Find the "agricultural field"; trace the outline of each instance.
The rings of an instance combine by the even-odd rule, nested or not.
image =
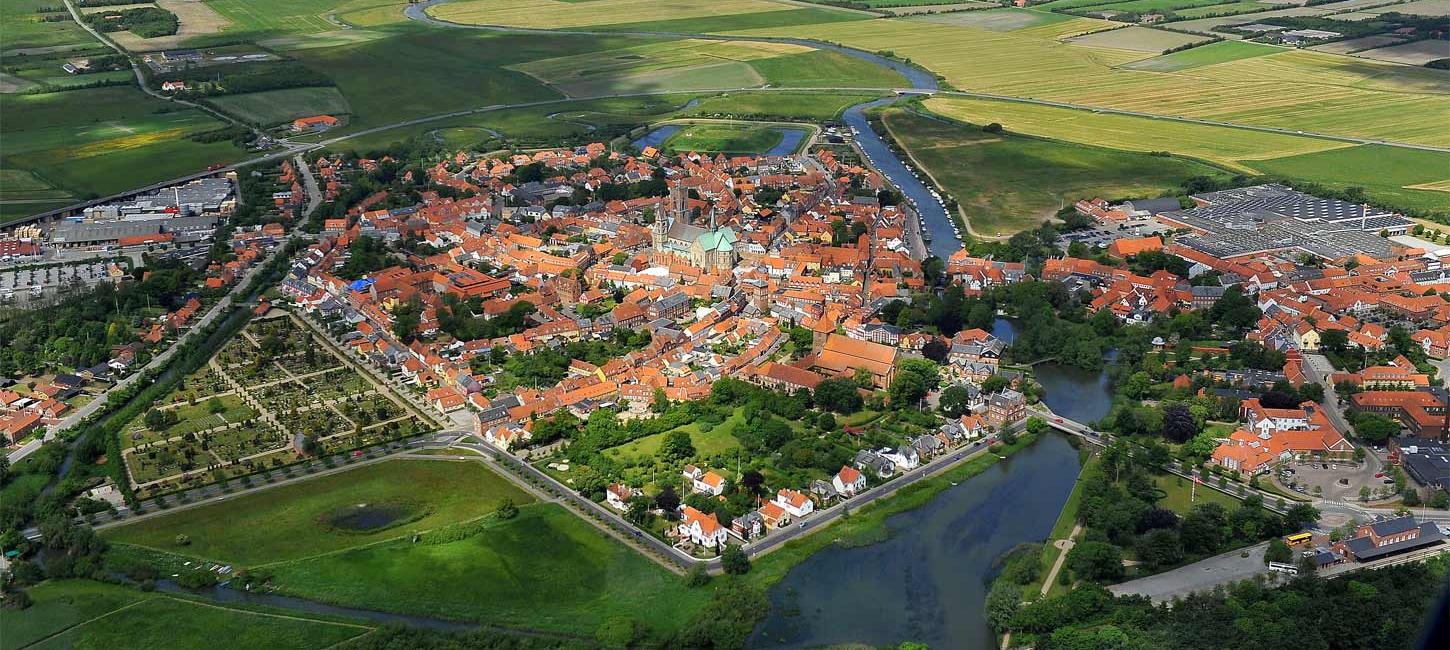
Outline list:
[[[131,87],[106,87],[40,94],[0,95],[0,112],[6,116],[0,126],[5,145],[0,168],[28,172],[58,190],[80,198],[105,195],[196,171],[212,164],[238,160],[246,153],[229,142],[197,143],[188,136],[225,127],[224,123],[196,109],[188,109],[148,96]]]
[[[238,119],[260,126],[270,126],[290,121],[297,118],[322,114],[341,116],[351,114],[351,108],[347,101],[335,87],[310,87],[285,89],[233,95],[223,95],[207,99],[208,104]]]
[[[417,544],[403,539],[268,567],[280,592],[331,603],[528,628],[591,634],[606,620],[616,617],[631,618],[665,633],[684,625],[709,597],[709,589],[689,589],[680,578],[612,538],[557,504],[526,505],[514,519],[503,521],[492,519],[452,532],[423,536]]]
[[[1062,206],[1086,197],[1155,197],[1178,188],[1187,179],[1196,176],[1227,175],[1215,167],[1190,160],[1011,135],[984,133],[980,128],[919,115],[905,110],[888,108],[882,117],[890,134],[933,179],[959,201],[972,232],[985,236],[1007,235],[1031,228],[1052,217]]]
[[[1029,33],[1038,28],[1004,32],[917,20],[880,19],[862,23],[742,32],[749,35],[783,35],[827,39],[868,50],[889,50],[937,72],[953,85],[964,90],[1076,103],[1089,106],[1210,119],[1220,121],[1433,145],[1450,144],[1450,134],[1434,116],[1450,114],[1450,84],[1445,74],[1302,50],[1236,60],[1179,73],[1125,71],[1116,67],[1142,57],[1141,53],[1069,46],[1045,35]]]
[[[155,494],[282,466],[298,459],[297,439],[309,440],[321,454],[342,451],[424,432],[430,427],[389,394],[368,381],[284,311],[278,316],[252,321],[209,361],[208,365],[185,379],[180,389],[126,426],[122,433],[123,453],[131,481],[142,494]]]
[[[222,32],[226,37],[259,38],[316,34],[341,30],[348,24],[350,16],[359,15],[375,18],[362,21],[368,27],[405,20],[401,13],[402,0],[205,0],[206,4],[229,23]],[[390,20],[378,20],[378,16],[391,16]],[[393,10],[386,13],[378,13],[379,8]]]
[[[36,48],[64,48],[68,46],[95,44],[95,40],[72,19],[61,4],[50,0],[7,0],[0,4],[0,31],[4,36],[0,49],[7,56],[40,53],[31,51]]]
[[[0,628],[6,629],[0,647],[7,650],[26,648],[42,650],[142,647],[158,650],[187,649],[213,644],[216,639],[225,638],[230,648],[276,648],[280,650],[321,650],[363,634],[372,629],[361,625],[311,619],[291,613],[285,616],[177,598],[104,583],[79,580],[48,581],[27,590],[34,604],[25,610],[0,609]]]
[[[1205,41],[1207,37],[1203,37],[1136,26],[1126,28],[1101,31],[1068,39],[1066,42],[1077,46],[1107,48],[1143,52],[1158,53],[1167,50]]]
[[[1129,69],[1163,72],[1172,72],[1283,52],[1283,48],[1255,43],[1234,41],[1220,41],[1182,51],[1129,63],[1121,67]]]
[[[1293,16],[1325,16],[1353,11],[1358,8],[1383,4],[1388,0],[1342,0],[1344,1],[1311,6],[1292,6],[1287,8],[1255,13],[1250,16],[1226,15],[1177,21],[1172,24],[1172,28],[1198,32],[1211,32],[1217,26],[1257,21],[1263,18]],[[1243,39],[1243,34],[1222,34],[1227,39]],[[1221,12],[1213,11],[1214,15]]]
[[[977,124],[999,122],[1010,132],[1133,151],[1163,151],[1203,160],[1244,173],[1268,173],[1340,187],[1363,186],[1371,196],[1410,208],[1438,211],[1450,210],[1450,194],[1404,187],[1445,179],[1450,168],[1450,155],[1409,149],[1368,145],[1354,146],[1347,143],[1297,136],[1265,133],[1205,125],[1188,124],[1062,108],[1020,105],[982,100],[933,98],[923,104],[933,112]]]
[[[1345,54],[1403,43],[1403,39],[1393,36],[1381,34],[1346,40],[1339,41],[1313,46],[1308,48],[1316,51]]]
[[[1429,39],[1363,51],[1358,55],[1368,58],[1396,63],[1419,66],[1434,60],[1450,58],[1450,42],[1439,40]]]
[[[979,28],[997,32],[1004,32],[1039,26],[1076,21],[1073,17],[1045,11],[1014,8],[1000,8],[987,10],[933,15],[919,17],[913,20],[938,24]]]
[[[738,154],[762,154],[771,151],[781,144],[786,132],[780,127],[742,123],[700,123],[684,125],[663,142],[662,150],[676,152],[700,152]]]
[[[0,202],[35,203],[73,202],[74,196],[68,192],[56,188],[28,170],[0,169]]]
[[[178,21],[177,32],[171,35],[143,37],[128,31],[111,32],[106,35],[124,49],[134,52],[146,52],[177,48],[196,39],[220,32],[232,23],[202,0],[155,0],[151,3],[134,5],[139,7],[154,6],[175,14]],[[113,6],[81,9],[85,14],[117,9]]]
[[[1259,2],[1252,0],[1237,0],[1211,5],[1180,9],[1174,9],[1173,12],[1179,19],[1186,20],[1202,18],[1212,16],[1228,16],[1246,13],[1256,13],[1271,7],[1291,5],[1295,3]]]
[[[524,505],[534,498],[481,464],[433,460],[394,459],[245,495],[105,530],[106,540],[191,557],[253,566],[293,561],[479,519],[493,512],[505,498]],[[175,543],[178,533],[190,537],[186,546]]]
[[[432,7],[427,11],[431,16],[443,20],[463,24],[497,25],[544,29],[586,28],[596,30],[677,33],[708,33],[767,27],[779,27],[870,19],[870,13],[822,7],[807,7],[763,0],[670,0],[592,0],[585,5],[565,0],[461,0]],[[637,20],[647,16],[649,21]]]

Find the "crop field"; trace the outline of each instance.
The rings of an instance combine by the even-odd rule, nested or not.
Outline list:
[[[8,55],[16,50],[95,43],[94,39],[72,20],[61,4],[50,0],[7,0],[0,4],[0,32],[4,37],[0,44],[0,49]],[[55,21],[43,20],[52,16],[60,19]],[[43,8],[50,10],[44,13],[36,11]]]
[[[1067,39],[1068,43],[1079,46],[1109,48],[1143,52],[1158,53],[1168,49],[1175,48],[1208,40],[1203,37],[1136,26],[1126,28],[1100,31]]]
[[[1346,12],[1362,7],[1384,4],[1388,0],[1342,0],[1344,1],[1312,6],[1298,6],[1256,13],[1250,16],[1228,15],[1177,21],[1172,24],[1173,28],[1199,32],[1209,32],[1216,26],[1257,21],[1263,18],[1291,16],[1324,16]],[[1227,39],[1242,39],[1243,35],[1223,34]]]
[[[1441,40],[1429,39],[1363,51],[1358,55],[1374,59],[1411,65],[1422,65],[1434,60],[1450,58],[1450,42]]]
[[[216,638],[225,638],[230,648],[278,648],[284,650],[320,650],[370,631],[370,627],[310,619],[303,615],[281,616],[154,594],[111,584],[79,580],[50,580],[27,590],[34,603],[28,609],[0,609],[0,628],[5,629],[0,650],[77,648],[84,649],[143,647],[161,650],[194,648],[213,643]]]
[[[400,0],[205,0],[206,4],[231,23],[225,30],[231,37],[243,31],[250,36],[292,34],[309,34],[334,31],[343,28],[340,24],[327,18],[330,14],[345,22],[350,14],[366,12],[382,7],[398,7]],[[405,20],[399,13],[395,20]]]
[[[1135,13],[1140,13],[1158,10],[1173,10],[1206,7],[1221,4],[1224,0],[1128,0],[1124,2],[1114,2],[1100,1],[1089,5],[1075,4],[1069,11],[1075,14],[1084,14],[1096,12]]]
[[[1372,145],[1355,146],[1345,143],[1299,136],[1252,132],[1233,128],[1179,123],[1069,109],[1020,105],[982,100],[934,98],[926,101],[925,106],[934,112],[978,124],[1000,122],[1008,131],[1061,140],[1141,152],[1164,151],[1205,160],[1242,172],[1273,174],[1340,187],[1363,186],[1371,195],[1409,207],[1440,211],[1450,210],[1450,193],[1405,188],[1450,177],[1450,154]]]
[[[0,200],[9,201],[61,201],[73,198],[72,194],[54,187],[28,170],[0,169]]]
[[[225,95],[209,99],[208,103],[220,110],[244,121],[263,126],[268,126],[290,121],[297,118],[322,114],[338,116],[351,113],[351,106],[335,87],[318,88],[293,88],[235,95]]]
[[[1128,69],[1167,72],[1184,70],[1260,56],[1284,52],[1283,48],[1255,43],[1234,41],[1223,41],[1130,63],[1121,67]]]
[[[538,60],[510,66],[558,89],[571,97],[591,97],[623,93],[659,92],[750,87],[768,84],[777,87],[803,87],[851,85],[861,87],[891,87],[903,85],[905,81],[896,73],[844,54],[779,43],[705,41],[692,39],[662,42],[603,52],[593,52]]]
[[[1411,2],[1374,7],[1367,7],[1361,10],[1363,13],[1380,14],[1394,12],[1408,15],[1425,16],[1450,16],[1450,0],[1415,0]]]
[[[1310,48],[1315,51],[1343,54],[1403,43],[1404,39],[1394,36],[1381,34],[1317,45]]]
[[[974,27],[992,31],[1003,32],[1051,24],[1075,21],[1073,17],[1045,11],[1011,8],[1001,8],[988,10],[931,15],[915,18],[915,20],[946,25]]]
[[[155,0],[153,5],[177,15],[178,27],[176,34],[147,38],[139,36],[127,31],[111,33],[107,35],[120,46],[133,52],[155,51],[180,47],[184,43],[219,32],[228,27],[232,22],[201,0]],[[94,9],[86,9],[85,14],[115,8],[114,6]],[[153,6],[148,3],[140,6]]]
[[[968,90],[1167,115],[1179,115],[1230,122],[1433,145],[1450,144],[1450,133],[1436,117],[1450,115],[1450,83],[1444,74],[1301,50],[1236,60],[1177,73],[1166,73],[1114,69],[1141,54],[1070,46],[1026,31],[1001,32],[915,20],[882,19],[861,23],[744,32],[753,35],[773,34],[828,39],[868,50],[890,50],[943,75],[952,85]]]
[[[429,427],[390,396],[383,393],[331,352],[321,341],[289,316],[252,321],[210,360],[208,366],[187,377],[180,389],[154,408],[163,414],[174,414],[160,430],[148,424],[143,414],[127,425],[122,434],[127,469],[139,492],[156,494],[253,472],[277,468],[297,458],[291,442],[300,434],[316,441],[323,453],[342,451],[423,432]]]
[[[183,510],[103,531],[108,541],[139,546],[174,554],[251,566],[292,561],[473,520],[491,514],[506,497],[518,504],[532,502],[533,498],[481,464],[434,460],[395,459],[309,480],[254,492],[220,502]],[[355,514],[361,503],[379,518],[363,529],[357,528]],[[188,545],[175,544],[178,533],[190,537]]]
[[[491,624],[591,634],[605,621],[618,616],[633,619],[667,633],[680,626],[710,597],[710,589],[689,589],[679,578],[554,503],[527,506],[511,521],[489,520],[455,534],[426,535],[417,543],[400,540],[268,567],[281,592],[330,603],[483,622]]]
[[[870,19],[870,13],[822,7],[806,7],[762,0],[670,0],[589,0],[586,4],[564,0],[462,0],[429,8],[429,14],[443,20],[464,24],[499,25],[546,29],[586,28],[600,30],[675,33],[708,33],[767,27],[777,27]]]
[[[175,105],[150,97],[131,87],[109,87],[30,95],[0,95],[0,112],[6,116],[0,123],[0,136],[6,143],[0,158],[0,168],[31,172],[57,188],[79,197],[105,195],[196,171],[212,163],[236,161],[245,153],[227,141],[211,143],[192,142],[189,135],[221,128],[225,124],[196,109],[178,109]]]
[[[1233,15],[1245,13],[1258,12],[1277,5],[1290,3],[1260,2],[1252,0],[1238,0],[1211,5],[1179,9],[1174,9],[1173,13],[1181,19],[1194,19],[1218,15]]]
[[[960,202],[972,231],[985,236],[1009,235],[1045,222],[1064,205],[1090,197],[1153,197],[1177,188],[1188,177],[1225,174],[1217,168],[1190,160],[1008,135],[985,134],[979,128],[922,116],[899,109],[888,109],[884,118],[890,134],[941,185]]]

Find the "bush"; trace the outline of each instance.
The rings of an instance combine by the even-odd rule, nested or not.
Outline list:
[[[507,520],[514,518],[519,514],[519,509],[514,503],[511,498],[505,498],[497,508],[496,513],[500,519]]]
[[[749,559],[741,548],[737,546],[729,546],[723,554],[721,560],[723,569],[727,574],[740,575],[747,573],[751,567]]]
[[[694,588],[704,586],[710,582],[711,577],[705,569],[704,565],[698,563],[691,566],[685,576],[685,583],[687,587]]]

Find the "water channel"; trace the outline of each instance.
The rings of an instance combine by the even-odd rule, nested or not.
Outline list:
[[[831,545],[793,568],[769,593],[773,611],[756,629],[750,648],[804,648],[853,643],[881,646],[909,640],[926,643],[933,648],[996,648],[995,640],[982,614],[986,592],[1000,556],[1020,543],[1045,540],[1074,484],[1079,465],[1077,451],[1061,436],[1050,435],[978,476],[946,490],[922,507],[887,518],[886,525],[892,536],[880,543],[852,548]]]

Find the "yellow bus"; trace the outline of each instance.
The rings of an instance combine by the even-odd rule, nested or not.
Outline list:
[[[1287,544],[1291,546],[1307,543],[1312,539],[1312,534],[1308,532],[1302,532],[1286,536],[1284,539]]]

